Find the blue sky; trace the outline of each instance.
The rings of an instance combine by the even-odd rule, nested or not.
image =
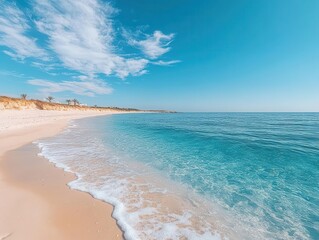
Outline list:
[[[180,111],[319,111],[319,0],[302,0],[209,0],[205,1],[179,0],[163,0],[159,1],[139,0],[115,0],[111,1],[89,0],[32,0],[18,1],[0,0],[0,94],[14,96],[26,93],[31,97],[42,99],[50,95],[61,102],[71,98],[78,98],[82,103],[111,106],[132,107],[147,109],[168,109]]]

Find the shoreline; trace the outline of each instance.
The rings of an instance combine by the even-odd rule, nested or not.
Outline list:
[[[92,112],[72,112],[32,111],[28,110],[22,111],[15,111],[5,110],[0,112],[0,122],[6,123],[0,130],[0,193],[2,197],[0,204],[0,239],[71,239],[123,239],[123,234],[112,215],[113,209],[112,205],[94,198],[90,194],[70,189],[66,184],[76,178],[75,174],[68,173],[61,169],[56,167],[46,159],[38,156],[39,150],[31,143],[36,140],[55,136],[66,128],[70,120],[112,114],[118,112],[106,112],[102,113]],[[28,125],[22,122],[27,119]]]

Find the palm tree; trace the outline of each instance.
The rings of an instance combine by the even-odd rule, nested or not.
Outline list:
[[[49,101],[47,102],[52,102],[54,99],[54,97],[50,96],[49,95],[46,99]]]
[[[20,97],[21,95],[21,99],[26,100],[27,96],[27,94],[21,94]]]
[[[72,100],[74,105],[79,105],[80,104],[78,100],[76,99],[74,99]]]
[[[67,99],[66,101],[68,105],[70,105],[72,101],[73,100]]]

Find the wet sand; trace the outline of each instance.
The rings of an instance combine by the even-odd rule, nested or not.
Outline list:
[[[23,119],[28,111],[7,112],[1,111],[1,121],[6,123],[8,127],[0,129],[0,221],[0,239],[22,239],[26,240],[49,239],[122,239],[122,233],[114,220],[111,216],[113,209],[111,205],[95,199],[88,194],[70,189],[66,184],[74,179],[74,175],[57,168],[45,159],[38,156],[38,149],[30,143],[37,139],[53,136],[65,128],[69,120],[88,116],[103,115],[94,113],[78,113],[62,115],[58,113],[60,117],[54,117],[51,111],[49,117],[41,111],[42,119],[37,112],[27,115],[29,124],[23,125]]]

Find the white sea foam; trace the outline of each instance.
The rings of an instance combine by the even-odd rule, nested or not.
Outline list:
[[[124,237],[128,240],[147,239],[201,239],[206,240],[222,239],[221,235],[216,232],[212,224],[202,217],[200,212],[196,213],[196,206],[200,203],[194,204],[195,200],[189,201],[183,199],[184,195],[179,196],[174,193],[174,187],[170,187],[169,184],[164,185],[162,179],[153,180],[152,177],[159,177],[149,173],[149,169],[145,166],[137,165],[113,154],[111,150],[106,148],[97,136],[92,136],[86,135],[74,123],[71,127],[58,136],[50,139],[37,141],[36,143],[41,150],[40,154],[58,167],[63,169],[68,172],[76,173],[77,179],[68,184],[70,188],[90,193],[94,197],[109,203],[114,206],[113,216],[124,233]],[[78,131],[70,131],[75,127]],[[142,167],[146,168],[140,171]]]

